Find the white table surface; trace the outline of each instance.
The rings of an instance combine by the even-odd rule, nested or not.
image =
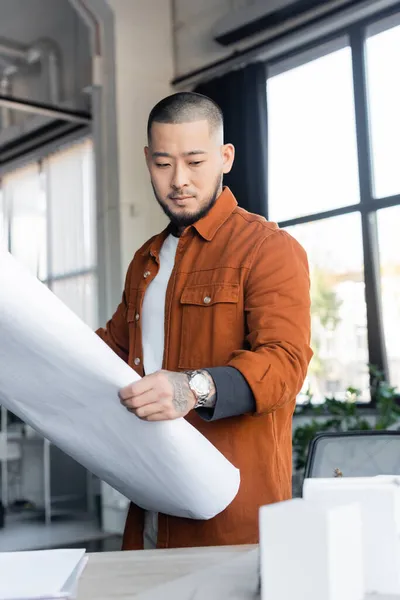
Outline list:
[[[115,600],[133,598],[142,592],[146,591],[189,574],[218,565],[252,549],[252,546],[234,546],[236,547],[200,548],[117,552],[89,554],[89,561],[82,575],[79,583],[77,600]]]
[[[198,600],[205,597],[203,592],[207,592],[206,600],[255,600],[260,597],[254,590],[257,555],[256,546],[230,546],[232,547],[175,549],[167,550],[103,553],[89,554],[89,560],[79,582],[77,600],[114,600],[136,598],[146,600]],[[400,600],[400,596],[368,595],[365,600]]]

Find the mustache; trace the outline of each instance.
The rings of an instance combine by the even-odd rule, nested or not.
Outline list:
[[[171,192],[167,197],[170,199],[177,199],[184,198],[190,196],[195,197],[197,196],[193,193],[189,191],[183,192],[179,191],[181,192]]]

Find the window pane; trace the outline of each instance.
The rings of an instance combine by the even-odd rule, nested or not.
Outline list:
[[[88,274],[83,276],[69,278],[53,282],[52,286],[52,290],[57,297],[65,304],[82,320],[93,329],[98,328],[97,297],[97,278],[95,274]]]
[[[268,151],[269,205],[269,219],[281,221],[357,203],[359,199],[358,164],[356,140],[351,49],[346,47],[269,78],[267,83],[269,147]]]
[[[390,380],[392,385],[400,387],[400,271],[399,233],[400,229],[400,206],[378,212],[378,228],[380,259],[383,320],[387,353],[388,357]]]
[[[379,198],[400,194],[400,169],[399,165],[400,149],[400,72],[399,68],[400,50],[400,25],[369,37],[367,41],[367,72],[370,116],[370,127],[372,142],[372,157],[374,180],[374,195]]]
[[[47,246],[46,242],[47,236],[46,200],[38,165],[31,165],[4,177],[2,183],[4,196],[7,203],[10,217],[10,227],[11,251],[15,258],[20,261],[36,276],[44,280],[47,276]]]
[[[95,204],[93,158],[92,144],[90,140],[74,145],[51,156],[45,163],[45,168],[50,209],[51,239],[50,245],[51,275],[60,275],[93,267],[96,261],[95,226]]]
[[[326,396],[333,396],[338,400],[346,398],[346,390],[349,386],[362,390],[362,400],[369,401],[367,327],[363,265],[361,222],[359,214],[350,214],[334,218],[298,225],[287,229],[303,246],[307,252],[310,264],[312,307],[312,345],[314,352],[307,379],[314,401],[320,401]]]

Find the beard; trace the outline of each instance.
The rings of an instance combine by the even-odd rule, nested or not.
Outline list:
[[[177,214],[171,209],[163,199],[158,195],[153,182],[151,182],[154,194],[157,201],[160,206],[173,225],[179,228],[184,228],[194,224],[202,218],[206,216],[215,204],[220,194],[222,187],[222,182],[223,176],[219,175],[217,180],[213,192],[210,196],[205,204],[195,212],[181,212]]]

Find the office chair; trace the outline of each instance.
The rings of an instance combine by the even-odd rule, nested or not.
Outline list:
[[[380,475],[400,475],[400,431],[374,431],[324,432],[316,436],[310,445],[305,472],[305,478],[320,477],[366,477]]]

